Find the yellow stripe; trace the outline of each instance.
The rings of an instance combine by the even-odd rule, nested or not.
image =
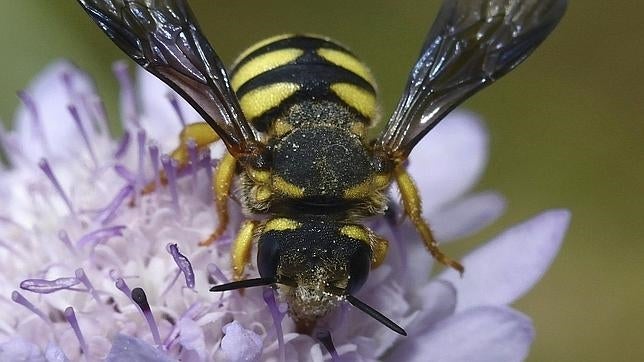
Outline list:
[[[260,55],[247,62],[237,70],[231,80],[231,84],[235,92],[245,83],[249,80],[261,74],[288,63],[292,62],[304,53],[303,50],[291,48],[286,49],[282,49]]]
[[[285,100],[295,93],[299,88],[298,84],[282,82],[261,87],[253,90],[245,94],[240,100],[241,107],[247,119],[251,120],[260,116],[267,111],[280,105]]]
[[[343,101],[369,119],[373,118],[376,112],[376,99],[373,94],[355,85],[347,83],[337,83],[330,86],[331,90]]]
[[[326,48],[322,48],[317,51],[317,53],[328,61],[338,66],[353,72],[367,81],[375,88],[376,84],[375,80],[369,69],[361,62],[353,56],[345,52],[339,50]]]
[[[241,53],[235,60],[231,68],[234,68],[238,63],[249,55],[253,52],[273,42],[292,37],[295,35],[293,34],[283,34],[281,35],[273,36],[258,42],[254,44]]]
[[[362,241],[366,243],[370,243],[370,239],[369,234],[364,227],[356,225],[347,225],[340,228],[340,233],[350,238]]]
[[[272,231],[272,230],[276,231],[293,230],[299,228],[302,224],[292,219],[284,218],[277,218],[271,220],[266,223],[263,232]]]
[[[296,198],[300,198],[304,196],[304,189],[296,185],[285,180],[277,175],[273,175],[272,180],[273,189],[278,191],[282,194],[291,197]]]

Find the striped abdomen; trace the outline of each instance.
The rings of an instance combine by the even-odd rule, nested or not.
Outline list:
[[[292,35],[283,35],[267,39],[257,44],[246,51],[240,56],[232,71],[231,84],[239,99],[243,111],[250,122],[260,131],[265,132],[270,129],[278,135],[284,130],[297,128],[299,122],[313,122],[334,123],[354,128],[358,122],[361,129],[370,124],[376,113],[376,86],[368,68],[346,49],[331,40],[312,36]]]

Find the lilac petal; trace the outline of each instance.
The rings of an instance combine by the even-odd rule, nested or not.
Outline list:
[[[0,361],[19,361],[40,362],[44,362],[46,361],[42,355],[40,348],[36,345],[22,338],[19,337],[0,344]]]
[[[51,342],[47,345],[45,352],[45,360],[48,362],[69,362],[69,360],[62,350],[61,347]]]
[[[197,322],[189,318],[181,318],[179,321],[179,342],[183,348],[193,351],[198,355],[200,360],[206,360],[207,351],[206,348],[204,332]]]
[[[29,279],[25,280],[20,283],[20,288],[26,290],[36,293],[44,294],[48,294],[57,291],[70,288],[77,285],[82,281],[74,277],[64,277],[53,280],[37,279]]]
[[[430,211],[462,195],[477,182],[487,162],[488,154],[488,136],[482,121],[473,114],[465,111],[457,111],[450,114],[417,145],[410,156],[408,170],[420,189],[425,210]]]
[[[143,341],[134,337],[118,334],[113,341],[112,347],[106,359],[106,362],[153,362],[157,361],[162,362],[167,362],[176,361],[165,354],[158,349]]]
[[[167,95],[174,92],[167,85],[141,68],[137,66],[137,84],[142,104],[141,104],[144,117],[141,120],[141,125],[149,134],[150,138],[157,140],[163,144],[167,142],[176,143],[176,139],[181,129],[181,121],[175,108]],[[202,120],[202,117],[182,98],[175,94],[181,114],[187,123],[194,123]]]
[[[239,322],[233,321],[223,327],[224,336],[221,341],[221,348],[229,361],[234,362],[243,362],[259,361],[263,347],[261,337],[254,332],[250,330],[243,328]]]
[[[455,287],[449,282],[441,280],[436,280],[422,287],[416,296],[418,307],[421,311],[406,328],[409,336],[414,336],[433,327],[437,323],[453,314],[457,301],[457,293]]]
[[[80,103],[79,99],[71,100],[63,78],[66,74],[75,93],[87,96],[96,94],[91,78],[67,61],[57,61],[48,66],[31,82],[26,91],[35,104],[40,123],[35,124],[28,108],[23,105],[19,107],[14,120],[18,142],[23,153],[31,160],[36,161],[44,156],[54,159],[64,156],[71,157],[75,156],[81,148],[83,140],[78,134],[78,129],[66,106],[73,103]],[[39,132],[45,136],[48,149],[37,139]],[[92,130],[91,124],[87,124],[86,130]]]
[[[388,357],[388,361],[423,362],[427,361],[438,362],[504,362],[523,361],[527,355],[534,336],[532,324],[528,317],[507,307],[495,307],[487,306],[474,308],[458,314],[444,320],[423,333],[406,339],[396,347]]]
[[[566,210],[552,210],[543,213],[523,223],[510,228],[464,258],[462,262],[466,269],[463,279],[457,273],[447,270],[441,274],[439,278],[451,281],[457,289],[459,297],[457,311],[481,305],[502,305],[511,303],[531,289],[534,284],[539,280],[548,268],[559,250],[570,219],[570,212]]]
[[[475,194],[444,206],[433,215],[425,216],[430,223],[435,236],[441,243],[470,236],[474,234],[495,221],[504,213],[506,206],[506,201],[504,197],[498,193],[490,191]]]

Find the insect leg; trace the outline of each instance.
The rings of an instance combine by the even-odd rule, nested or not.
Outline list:
[[[234,241],[231,254],[232,258],[233,276],[235,281],[243,280],[244,272],[245,267],[249,262],[251,254],[252,243],[255,238],[260,223],[255,220],[246,220],[242,225]]]
[[[381,265],[385,258],[388,250],[389,245],[387,240],[377,235],[373,235],[370,239],[370,244],[372,251],[372,256],[371,267],[372,269],[376,268]]]
[[[215,190],[215,205],[218,218],[218,224],[216,228],[207,240],[201,242],[200,245],[205,246],[209,245],[221,236],[226,229],[229,220],[228,209],[228,198],[229,198],[236,170],[237,161],[230,153],[226,153],[218,165],[215,173],[213,176],[213,186]]]
[[[426,246],[430,253],[436,260],[445,265],[453,268],[462,274],[465,270],[461,264],[445,255],[439,248],[437,241],[434,238],[429,226],[422,217],[422,211],[420,195],[410,175],[401,167],[397,167],[395,171],[395,179],[401,194],[405,213],[410,219],[418,231]]]
[[[171,156],[177,162],[179,170],[185,168],[190,160],[189,145],[190,140],[194,141],[199,152],[204,149],[210,144],[219,140],[220,139],[211,126],[204,122],[199,122],[186,125],[182,130],[179,136],[179,144],[176,149],[172,151]],[[146,194],[153,192],[156,186],[156,182],[152,182],[145,186],[142,192]],[[160,171],[159,180],[161,185],[167,185],[167,178],[164,172]]]

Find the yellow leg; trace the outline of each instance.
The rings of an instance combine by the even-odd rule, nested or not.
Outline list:
[[[385,258],[388,250],[389,245],[387,240],[376,235],[373,235],[370,239],[370,244],[372,251],[372,260],[371,267],[372,269],[376,268],[381,265]]]
[[[210,144],[219,140],[220,138],[210,126],[204,122],[199,122],[186,125],[179,135],[179,146],[171,153],[171,157],[177,161],[178,168],[181,169],[187,166],[190,160],[189,148],[188,145],[190,140],[194,141],[198,151],[205,149]],[[146,194],[154,191],[156,186],[156,182],[152,182],[145,186],[142,192]],[[165,174],[162,170],[159,176],[161,185],[167,184],[167,179]]]
[[[200,245],[205,246],[209,245],[221,236],[225,230],[229,221],[228,208],[228,198],[229,198],[236,170],[236,159],[227,152],[220,162],[213,177],[213,186],[215,190],[215,205],[218,218],[218,225],[214,231],[207,240],[201,242]]]
[[[246,220],[242,225],[234,241],[232,248],[232,258],[233,276],[235,281],[243,280],[245,266],[249,263],[251,255],[252,244],[255,237],[259,222],[254,220]]]
[[[395,169],[395,176],[397,184],[401,194],[405,212],[415,226],[429,251],[434,258],[441,263],[453,268],[462,274],[464,270],[463,266],[459,263],[443,254],[433,236],[428,224],[423,220],[422,215],[421,200],[417,189],[411,177],[401,166]]]

